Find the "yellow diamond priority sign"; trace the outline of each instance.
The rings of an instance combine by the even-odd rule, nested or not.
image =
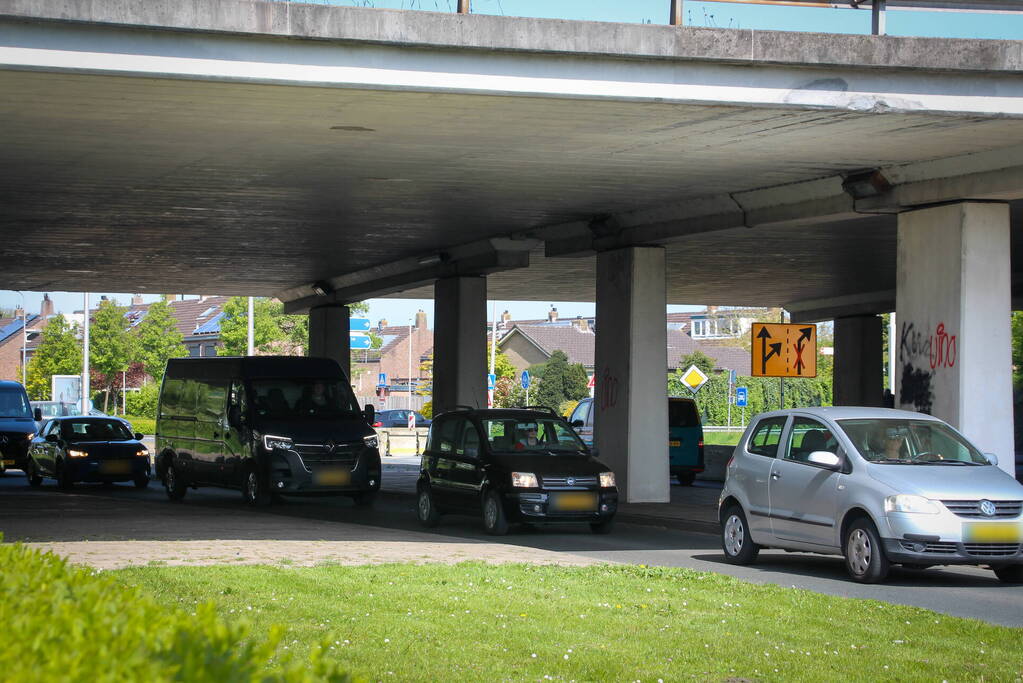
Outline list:
[[[704,373],[695,365],[691,365],[681,376],[682,381],[694,394],[698,392],[701,387],[709,380],[708,376]]]

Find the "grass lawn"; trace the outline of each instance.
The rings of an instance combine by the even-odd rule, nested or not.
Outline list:
[[[155,432],[155,419],[151,418],[132,416],[124,416],[132,425],[133,431],[142,433],[145,435],[153,435]]]
[[[194,604],[212,600],[225,619],[246,619],[262,634],[274,623],[287,626],[283,646],[303,654],[314,642],[327,641],[348,672],[378,680],[612,680],[616,681],[701,680],[1018,681],[1023,675],[1023,630],[944,616],[923,609],[824,596],[801,590],[749,584],[728,577],[688,570],[637,566],[563,567],[466,563],[453,566],[399,564],[352,567],[333,565],[304,568],[284,566],[143,567],[113,572],[120,581],[144,588],[165,604],[194,609]]]
[[[727,445],[732,446],[737,445],[744,431],[743,429],[738,429],[734,431],[724,432],[704,432],[704,443],[707,445]]]

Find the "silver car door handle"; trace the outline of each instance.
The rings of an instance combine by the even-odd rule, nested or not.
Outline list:
[[[780,478],[780,474],[776,473],[772,473],[771,476],[772,479],[776,480]]]

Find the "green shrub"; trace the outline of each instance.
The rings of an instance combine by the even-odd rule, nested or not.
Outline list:
[[[131,423],[133,432],[140,432],[146,435],[151,435],[155,434],[155,426],[156,422],[154,419],[132,415],[122,416]]]
[[[152,419],[156,418],[157,405],[159,396],[160,386],[157,382],[151,382],[141,387],[139,391],[128,392],[126,399],[127,407],[127,414]]]
[[[428,419],[432,419],[433,415],[433,405],[432,401],[427,401],[422,407],[419,411],[422,416]]]
[[[295,681],[346,681],[350,679],[324,655],[324,646],[315,647],[306,661],[278,654],[277,647],[284,630],[275,626],[266,639],[253,636],[247,623],[229,624],[218,618],[213,603],[168,608],[96,571],[70,566],[63,559],[15,544],[1,544],[0,549],[0,619],[5,647],[0,648],[0,670],[4,681]]]

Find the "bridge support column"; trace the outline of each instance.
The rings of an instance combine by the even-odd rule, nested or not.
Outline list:
[[[351,380],[350,368],[349,311],[348,306],[341,304],[328,304],[312,307],[309,312],[308,353],[309,357],[324,357],[333,359],[338,362],[347,377]]]
[[[626,502],[668,502],[670,497],[668,462],[668,429],[666,387],[667,369],[665,251],[659,247],[629,247],[600,253],[597,257],[596,306],[597,333],[595,352],[595,444],[599,450],[599,457],[614,470],[620,494]]]
[[[869,406],[878,407],[882,405],[883,391],[883,374],[882,319],[876,315],[838,317],[834,321],[834,405]]]
[[[487,408],[486,373],[486,278],[482,276],[454,277],[438,280],[435,285],[435,318],[433,390],[433,405],[435,414],[459,405]]]
[[[898,230],[896,407],[929,413],[950,422],[985,451],[998,455],[1000,468],[1014,474],[1014,457],[1010,314],[1010,218],[1008,204],[963,202],[899,214]]]

